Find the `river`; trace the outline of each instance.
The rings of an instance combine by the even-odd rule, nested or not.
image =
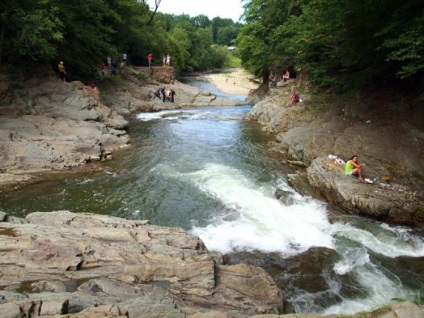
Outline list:
[[[113,161],[96,164],[103,170],[69,174],[56,174],[45,182],[0,193],[0,209],[21,217],[32,211],[70,210],[76,212],[87,211],[133,219],[149,219],[152,224],[164,226],[179,226],[200,237],[209,249],[225,254],[229,263],[241,261],[264,267],[272,276],[283,292],[286,304],[298,312],[327,314],[336,313],[348,314],[373,309],[388,304],[392,298],[409,299],[414,300],[424,294],[424,233],[405,227],[396,227],[354,216],[341,216],[330,222],[328,204],[311,197],[300,195],[287,184],[287,175],[293,172],[270,155],[266,146],[272,137],[265,135],[257,124],[242,120],[252,107],[247,106],[235,107],[209,107],[138,114],[130,119],[132,146],[128,149],[115,153]],[[286,190],[290,195],[284,204],[274,198],[276,188]],[[192,81],[193,85],[202,86],[219,93],[211,84]]]

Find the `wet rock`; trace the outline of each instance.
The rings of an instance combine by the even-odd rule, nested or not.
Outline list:
[[[277,188],[275,192],[275,197],[281,202],[286,205],[290,205],[294,203],[292,196],[291,197],[292,192]]]
[[[423,113],[418,111],[414,112],[403,101],[395,101],[386,107],[393,107],[393,113],[376,113],[376,107],[366,99],[361,99],[360,95],[342,102],[330,102],[308,95],[308,82],[301,78],[292,81],[283,87],[271,88],[267,97],[258,102],[247,115],[246,119],[256,121],[263,125],[263,130],[276,136],[276,140],[272,145],[272,151],[278,154],[283,162],[302,168],[307,166],[308,182],[327,201],[342,208],[350,213],[354,213],[390,223],[424,227],[424,198],[422,190],[424,183],[424,163],[422,159],[423,137],[424,133],[422,129]],[[388,173],[394,177],[390,185],[379,183],[372,186],[367,186],[348,179],[344,175],[343,168],[330,167],[325,160],[329,154],[337,154],[346,160],[355,153],[359,155],[361,162],[365,162],[364,177],[372,178]],[[288,107],[289,95],[294,88],[301,92],[305,102]],[[402,118],[397,116],[399,111],[403,114]]]

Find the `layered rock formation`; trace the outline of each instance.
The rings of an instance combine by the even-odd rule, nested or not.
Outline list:
[[[126,80],[122,82],[114,81],[107,81],[99,84],[102,97],[109,106],[116,110],[119,114],[126,115],[137,112],[150,112],[173,109],[208,106],[235,106],[245,104],[246,101],[223,98],[193,86],[186,85],[174,79],[174,67],[153,67],[150,69],[146,67],[129,67],[123,70],[122,77]],[[161,98],[154,97],[154,93],[162,87],[169,90],[171,89],[176,92],[174,104],[168,101],[163,102]]]
[[[12,79],[0,74],[0,185],[36,181],[35,176],[28,173],[70,169],[90,162],[111,159],[114,151],[129,145],[128,122],[124,117],[136,112],[155,111],[185,107],[235,105],[244,103],[239,101],[221,98],[192,86],[185,85],[174,80],[174,67],[153,67],[152,69],[139,67],[125,67],[119,77],[108,74],[95,88],[80,82],[63,83],[52,75],[52,69],[40,67],[36,72],[39,76],[27,78],[22,74],[15,74],[16,78]],[[177,92],[175,103],[165,102],[154,97],[153,92],[164,86]]]
[[[13,89],[9,106],[0,106],[0,111],[8,111],[13,106],[14,112],[0,115],[0,154],[1,166],[0,181],[7,182],[16,175],[28,172],[70,169],[88,162],[111,159],[113,151],[127,146],[129,142],[129,137],[127,133],[128,124],[126,120],[101,102],[98,91],[79,82],[63,83],[55,79],[39,81],[33,79],[19,89]],[[24,179],[30,177],[22,175]]]
[[[424,133],[422,124],[424,117],[421,105],[407,104],[403,101],[391,102],[378,110],[372,100],[363,100],[357,96],[337,101],[328,101],[316,94],[311,94],[308,84],[299,80],[292,80],[277,88],[272,89],[269,96],[255,105],[247,117],[262,124],[265,130],[276,136],[276,141],[272,146],[272,150],[279,154],[283,160],[295,167],[307,168],[306,175],[300,169],[298,178],[304,176],[312,186],[330,202],[339,206],[349,213],[356,213],[394,224],[408,225],[424,227],[424,151]],[[390,173],[392,180],[391,184],[378,183],[370,185],[361,183],[344,175],[344,168],[327,159],[329,154],[335,154],[346,160],[356,154],[361,162],[365,162],[364,177],[372,178]],[[304,102],[289,106],[289,97],[294,88],[301,93]]]
[[[283,296],[267,273],[261,268],[241,264],[225,265],[221,254],[208,252],[202,241],[179,228],[167,228],[150,225],[148,221],[131,221],[109,216],[58,211],[30,213],[25,219],[14,218],[0,211],[0,317],[5,318],[41,317],[92,318],[109,317],[144,318],[151,317],[228,318],[249,317],[253,318],[304,317],[340,317],[336,315],[327,316],[294,314],[278,315],[282,312]],[[407,301],[377,310],[372,317],[379,318],[419,318],[424,314],[424,308]],[[351,317],[364,317],[362,313]]]
[[[282,308],[282,295],[264,269],[241,264],[229,266],[223,265],[221,254],[208,253],[202,241],[179,228],[167,228],[151,225],[146,221],[131,221],[109,216],[61,211],[48,213],[39,212],[29,214],[25,220],[7,217],[3,212],[0,217],[15,223],[0,222],[1,249],[0,268],[0,308],[4,308],[5,304],[28,317],[78,313],[92,317],[89,313],[102,313],[117,317],[184,317],[198,313],[197,317],[207,317],[200,314],[211,310],[227,313],[229,317],[244,317],[255,314],[278,313]]]

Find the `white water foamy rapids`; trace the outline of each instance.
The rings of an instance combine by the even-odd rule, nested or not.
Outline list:
[[[210,154],[202,148],[193,153],[192,149],[173,157],[172,164],[163,163],[155,167],[155,171],[168,178],[173,178],[193,186],[208,197],[220,203],[220,208],[208,212],[208,220],[200,222],[193,218],[191,232],[202,240],[209,250],[220,252],[224,254],[241,251],[268,253],[280,253],[282,258],[289,258],[302,253],[313,247],[322,247],[335,250],[340,257],[332,269],[336,275],[343,276],[348,275],[355,280],[354,290],[361,290],[361,298],[349,298],[342,295],[340,283],[329,278],[325,280],[328,293],[339,296],[341,300],[338,304],[319,310],[321,314],[351,314],[362,311],[369,311],[389,303],[392,298],[413,299],[417,291],[404,286],[400,277],[382,264],[380,259],[393,259],[400,256],[415,257],[424,257],[424,242],[422,237],[413,234],[410,229],[391,226],[353,216],[342,218],[333,224],[329,221],[326,203],[299,194],[288,185],[283,175],[276,176],[272,181],[258,181],[249,169],[231,166],[230,162],[219,160],[220,156],[215,153]],[[174,126],[172,132],[185,141],[188,134],[196,135],[196,144],[189,143],[195,150],[200,145],[207,145],[208,149],[227,149],[235,146],[234,141],[229,145],[220,143],[228,140],[225,129],[233,129],[233,127],[215,127],[206,133],[191,126],[182,126],[181,121],[198,121],[207,120],[215,122],[222,122],[226,120],[239,120],[232,110],[218,112],[203,110],[184,110],[166,111],[150,114],[141,114],[136,117],[142,121],[166,120],[181,123]],[[299,291],[290,300],[302,304],[323,296]],[[201,154],[209,162],[199,167],[186,168],[192,157]],[[289,193],[289,203],[285,204],[275,198],[275,191],[277,187]],[[209,139],[207,134],[222,134],[221,138]],[[301,311],[308,308],[294,305]],[[179,169],[180,165],[186,169]]]
[[[274,198],[275,186],[268,184],[257,184],[238,170],[224,165],[208,164],[203,170],[179,176],[193,183],[206,194],[220,200],[227,208],[223,211],[217,211],[210,219],[209,225],[205,227],[193,227],[192,232],[204,241],[209,250],[225,253],[244,250],[281,253],[283,257],[289,257],[303,252],[312,247],[324,247],[335,249],[343,259],[334,265],[334,271],[338,274],[352,273],[368,293],[367,299],[345,299],[338,305],[326,309],[325,314],[342,313],[347,314],[365,310],[369,310],[386,303],[393,298],[410,297],[412,292],[403,288],[396,277],[383,271],[373,264],[367,250],[389,257],[404,256],[424,256],[424,242],[401,228],[391,228],[386,225],[376,224],[370,231],[356,228],[347,223],[330,223],[327,217],[326,204],[298,194],[287,185],[283,179],[279,180],[279,187],[292,193],[293,204],[285,205]]]

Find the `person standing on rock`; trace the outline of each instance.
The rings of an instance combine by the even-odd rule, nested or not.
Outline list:
[[[174,98],[176,94],[176,92],[172,89],[171,89],[169,94],[170,96],[170,100],[173,104],[174,102]]]
[[[61,81],[66,82],[66,77],[65,79],[66,73],[65,67],[63,61],[60,61],[60,63],[58,65],[59,74]]]
[[[160,91],[162,95],[162,99],[164,103],[166,99],[166,94],[165,87],[163,87],[163,89],[162,87]]]
[[[104,62],[105,61],[101,61],[100,65],[99,65],[101,72],[102,79],[105,75],[105,70],[106,66]]]
[[[360,182],[364,182],[364,180],[362,176],[362,169],[365,165],[365,163],[361,163],[361,165],[358,161],[358,155],[353,155],[350,160],[348,160],[345,166],[345,172],[346,176],[357,178]]]
[[[171,56],[168,54],[166,58],[166,65],[169,66],[170,66],[171,60]]]
[[[166,66],[166,61],[167,59],[165,55],[164,55],[162,60],[163,62],[163,66]]]
[[[153,54],[149,53],[147,58],[148,60],[148,66],[150,69],[152,62],[152,55]]]

